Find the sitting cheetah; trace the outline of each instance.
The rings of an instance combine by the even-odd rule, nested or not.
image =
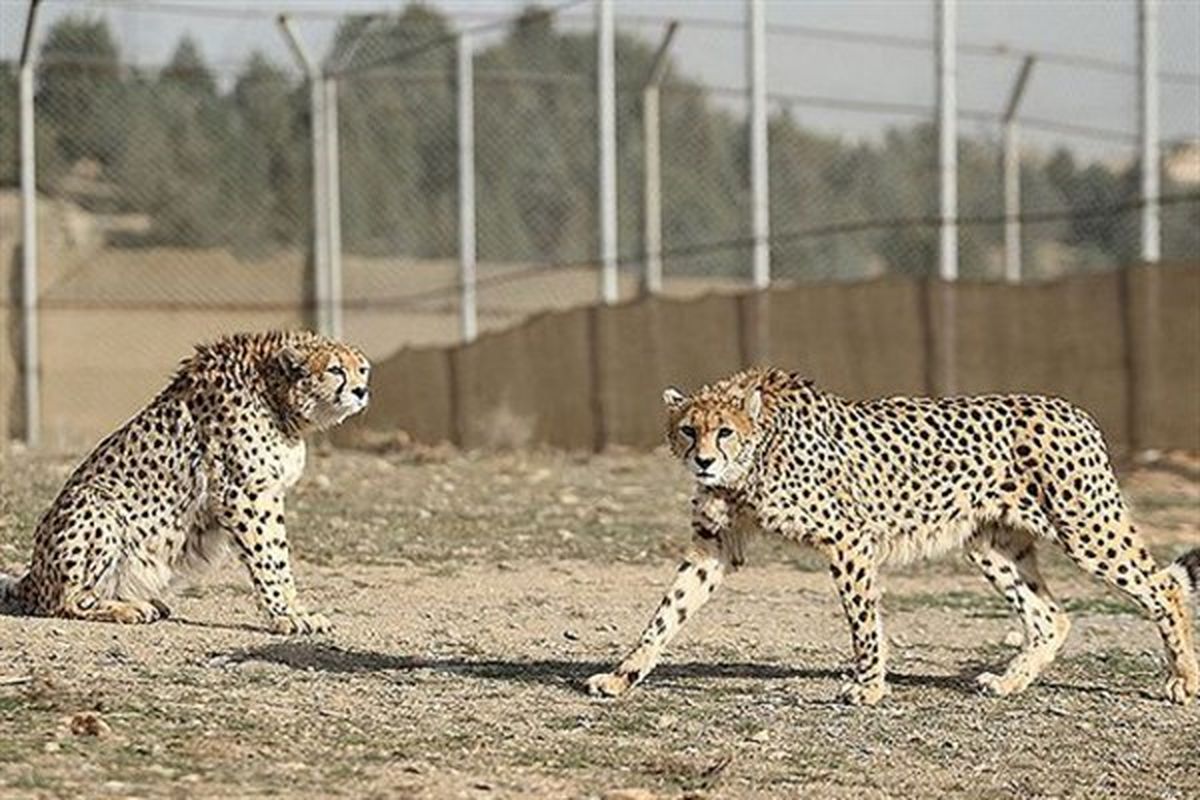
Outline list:
[[[250,574],[259,602],[277,633],[310,633],[329,628],[325,616],[307,613],[297,600],[284,529],[284,494],[300,477],[305,461],[304,434],[329,428],[367,407],[369,362],[358,350],[307,332],[237,334],[200,347],[181,366],[167,387],[131,420],[99,444],[71,476],[36,528],[31,568],[22,580],[0,578],[0,601],[7,595],[24,613],[126,623],[148,623],[168,615],[162,597],[175,580],[213,561],[231,542]]]
[[[710,598],[728,570],[741,565],[744,534],[758,528],[813,547],[825,555],[850,625],[856,661],[854,679],[842,691],[845,702],[873,705],[887,693],[879,601],[879,565],[889,558],[902,562],[960,547],[1009,603],[1024,625],[1024,647],[1000,675],[981,674],[977,684],[986,691],[1002,696],[1025,689],[1052,660],[1068,635],[1069,621],[1037,571],[1036,543],[1054,539],[1079,566],[1124,592],[1157,623],[1171,664],[1165,693],[1176,703],[1188,704],[1200,689],[1189,600],[1200,582],[1200,548],[1160,570],[1133,526],[1110,465],[1100,430],[1086,413],[1058,398],[1016,395],[937,399],[900,397],[853,403],[815,389],[811,383],[777,369],[745,371],[687,397],[673,388],[665,392],[670,450],[688,466],[697,483],[693,504],[693,547],[634,650],[611,672],[592,676],[587,687],[596,696],[620,696],[646,677],[677,630]]]

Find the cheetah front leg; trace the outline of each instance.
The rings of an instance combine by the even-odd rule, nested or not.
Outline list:
[[[641,636],[637,645],[613,671],[594,675],[587,682],[588,691],[594,696],[609,697],[620,696],[642,681],[658,662],[664,649],[685,624],[709,599],[721,583],[728,566],[717,543],[700,539],[679,566],[676,577]]]
[[[730,552],[741,548],[739,538],[737,548],[722,546],[721,535],[732,536],[732,528],[724,501],[699,496],[694,503],[693,525],[695,530],[692,548],[679,566],[673,584],[664,596],[636,646],[613,671],[593,675],[587,682],[589,693],[600,697],[619,697],[642,681],[658,662],[664,649],[685,624],[708,600],[718,588],[730,566]]]
[[[853,680],[842,688],[840,698],[851,705],[874,705],[890,692],[886,683],[886,649],[883,637],[879,604],[878,571],[873,543],[866,536],[830,553],[831,562],[830,569],[850,626],[855,657],[855,668]]]
[[[227,504],[217,515],[218,523],[232,535],[240,559],[249,571],[259,604],[269,619],[274,632],[284,634],[304,634],[324,632],[331,627],[327,618],[320,614],[308,613],[299,603],[292,573],[284,523],[284,499],[280,492],[269,492],[261,494],[242,494],[233,502]]]

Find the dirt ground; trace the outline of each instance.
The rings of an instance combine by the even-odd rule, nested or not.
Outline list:
[[[812,556],[765,541],[754,542],[748,568],[732,577],[641,688],[620,702],[594,702],[579,689],[584,678],[618,658],[649,617],[688,538],[685,478],[663,455],[574,456],[555,453],[471,455],[425,451],[393,454],[316,452],[287,512],[303,599],[335,620],[334,632],[309,639],[265,633],[242,572],[231,562],[174,600],[172,619],[143,628],[0,616],[0,794],[4,797],[249,797],[286,795],[421,798],[581,797],[644,798],[1118,797],[1200,797],[1200,707],[1176,708],[1161,700],[1162,654],[1153,626],[1060,557],[1047,552],[1047,579],[1073,612],[1074,627],[1066,649],[1041,682],[1019,697],[991,700],[973,692],[970,676],[1011,656],[1017,627],[984,582],[959,558],[889,570],[884,618],[892,650],[894,694],[875,709],[854,709],[832,702],[847,666],[850,639],[829,580]],[[1193,462],[1173,461],[1125,474],[1125,485],[1156,554],[1166,558],[1200,542],[1200,472]],[[27,556],[33,522],[73,465],[73,455],[0,454],[0,567],[17,572]]]

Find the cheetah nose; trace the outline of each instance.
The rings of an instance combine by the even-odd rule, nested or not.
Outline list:
[[[709,457],[711,458],[696,457],[695,462],[701,470],[706,470],[715,462],[715,458]]]
[[[365,398],[368,392],[368,388],[364,386],[352,388],[352,394],[357,398],[361,400]]]

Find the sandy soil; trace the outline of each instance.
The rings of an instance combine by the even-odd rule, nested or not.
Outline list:
[[[848,634],[827,578],[810,556],[767,542],[755,542],[750,562],[681,636],[663,664],[637,692],[618,702],[595,702],[579,691],[583,678],[615,659],[641,630],[686,543],[686,482],[661,455],[455,454],[428,451],[414,454],[318,453],[288,509],[303,597],[335,620],[335,632],[311,639],[266,634],[240,570],[232,562],[174,600],[172,620],[137,628],[0,616],[0,795],[7,797],[215,797],[284,795],[440,798],[557,797],[1193,797],[1200,796],[1200,708],[1179,709],[1159,700],[1163,666],[1157,634],[1131,607],[1048,552],[1047,577],[1074,614],[1072,638],[1043,681],[1019,697],[997,700],[975,695],[969,678],[1011,656],[1016,625],[983,581],[959,559],[893,569],[886,579],[885,621],[893,651],[894,694],[876,709],[853,709],[832,702],[849,658]],[[1126,486],[1156,552],[1164,557],[1200,543],[1200,487],[1191,464],[1183,468],[1143,469],[1126,476]],[[72,456],[0,455],[0,567],[17,570],[28,552],[31,524],[70,468]]]

